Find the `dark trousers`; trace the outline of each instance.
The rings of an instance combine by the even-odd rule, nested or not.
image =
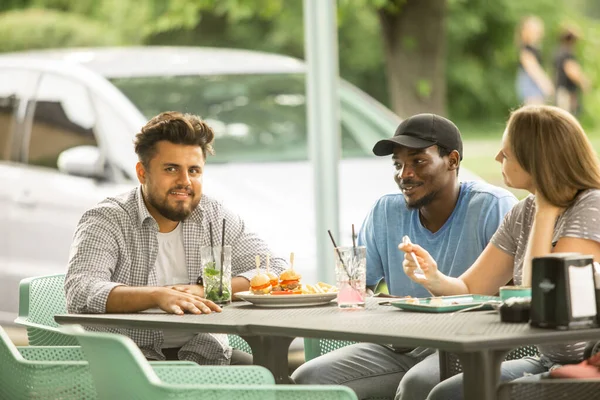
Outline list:
[[[253,360],[252,355],[242,351],[235,349],[233,349],[230,365],[253,365]],[[161,350],[168,361],[178,361],[178,353],[181,348],[166,348]]]

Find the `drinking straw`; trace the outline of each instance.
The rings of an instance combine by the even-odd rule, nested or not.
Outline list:
[[[353,252],[355,257],[357,256],[357,252],[355,236],[355,228],[353,223],[352,226],[352,236]]]
[[[351,279],[351,276],[345,264],[340,251],[334,239],[330,230],[327,231],[332,242],[344,269],[349,278]]]
[[[219,295],[220,296],[222,296],[223,292],[223,283],[224,253],[224,249],[225,243],[224,245],[225,233],[225,225],[226,221],[224,217],[222,227],[221,248],[220,262],[221,262],[220,274]]]
[[[212,222],[209,222],[210,241],[211,251],[212,256],[213,260],[215,263],[216,265],[216,258],[214,254],[214,242],[213,237]]]

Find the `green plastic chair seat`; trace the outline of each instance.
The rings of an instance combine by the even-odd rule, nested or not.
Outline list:
[[[152,400],[156,399],[199,400],[312,400],[357,400],[356,395],[349,389],[344,387],[318,386],[308,387],[304,385],[300,386],[292,386],[278,385],[271,387],[262,387],[253,385],[245,386],[217,386],[213,385],[207,386],[192,386],[184,387],[172,385],[154,385],[150,387],[152,397],[147,397],[137,396],[128,398],[138,400],[147,399]]]
[[[166,399],[227,400],[231,399],[254,400],[356,400],[357,398],[353,391],[346,387],[295,385],[275,385],[239,384],[225,385],[189,383],[185,384],[174,384],[163,381],[151,367],[133,341],[127,337],[110,333],[86,332],[79,326],[65,326],[62,330],[76,336],[90,365],[90,369],[100,397],[104,399],[122,398],[152,400]],[[270,373],[263,367],[238,367],[240,371],[253,368],[260,377]],[[213,367],[214,371],[228,367]],[[249,374],[243,379],[253,379]]]
[[[80,346],[14,346],[4,331],[0,327],[0,395],[0,399],[97,399],[97,394],[89,367]],[[274,384],[274,378],[265,368],[239,367],[204,367],[190,361],[152,361],[148,363],[160,379],[169,384],[259,384],[270,385]]]
[[[18,346],[17,349],[23,358],[32,361],[85,361],[83,353],[80,346]]]
[[[229,385],[233,384],[262,385],[274,385],[275,381],[273,376],[267,369],[248,366],[232,366],[226,367],[200,366],[194,363],[196,368],[188,368],[180,369],[169,366],[162,366],[159,361],[158,363],[151,364],[154,372],[162,382],[169,384],[186,385],[205,385],[210,384]]]
[[[12,343],[4,330],[0,327],[0,399],[95,399],[97,396],[88,363],[83,361],[49,361],[48,358],[54,354],[63,357],[73,352],[49,352],[43,351],[39,352],[29,349],[25,352],[31,359],[25,359]]]

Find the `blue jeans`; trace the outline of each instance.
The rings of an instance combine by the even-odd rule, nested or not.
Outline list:
[[[439,384],[432,384],[432,369],[433,365],[428,365],[429,361],[425,360],[414,367],[404,376],[399,387],[397,399],[402,400],[412,399],[417,400],[463,400],[463,374],[458,374],[439,383],[439,367],[436,367],[436,372]],[[502,362],[501,373],[501,381],[509,381],[531,375],[537,375],[548,371],[553,363],[543,357],[526,357],[521,359]],[[429,393],[425,397],[421,393]],[[412,393],[418,393],[418,398]]]
[[[298,368],[292,375],[293,380],[298,384],[327,384],[344,385],[354,390],[359,399],[394,399],[400,381],[410,369],[425,359],[435,358],[435,367],[438,372],[432,386],[439,381],[439,364],[435,350],[426,348],[418,348],[406,353],[399,353],[381,345],[368,343],[361,343],[341,348],[309,361]],[[424,392],[422,398],[426,396],[428,392]]]
[[[543,100],[545,97],[544,93],[534,80],[520,67],[517,74],[516,86],[517,94],[519,99],[522,103],[528,100],[533,99],[538,99]]]

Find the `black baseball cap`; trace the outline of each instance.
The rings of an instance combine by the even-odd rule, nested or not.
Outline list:
[[[373,153],[378,156],[384,156],[393,154],[394,148],[398,146],[402,146],[414,149],[423,149],[433,145],[437,145],[449,151],[457,150],[462,161],[463,153],[462,138],[459,130],[454,123],[443,117],[433,114],[426,113],[415,115],[403,121],[398,127],[393,137],[389,139],[384,139],[377,142],[373,148]]]

